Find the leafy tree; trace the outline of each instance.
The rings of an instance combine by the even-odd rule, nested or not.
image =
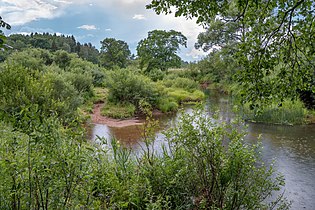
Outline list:
[[[310,0],[296,0],[292,1],[272,0],[233,0],[211,1],[198,0],[194,1],[186,0],[181,1],[171,0],[153,0],[147,7],[155,10],[158,14],[163,13],[172,13],[171,8],[175,8],[175,16],[184,16],[188,18],[196,17],[198,23],[208,26],[216,18],[220,19],[225,24],[231,24],[235,23],[245,26],[246,30],[243,31],[242,37],[237,47],[238,51],[235,55],[238,61],[245,69],[238,74],[238,80],[243,90],[243,100],[254,102],[254,105],[276,99],[283,100],[282,98],[296,96],[296,89],[315,91],[314,80],[314,60],[315,54],[314,47],[315,25],[314,1]],[[233,7],[235,16],[231,17],[229,10]]]
[[[7,23],[3,21],[1,15],[0,18],[0,28],[3,27],[9,30],[11,29],[11,26]],[[5,37],[2,32],[2,30],[0,30],[0,49],[2,48],[4,43]]]
[[[140,59],[140,66],[142,70],[146,65],[146,71],[149,72],[153,69],[160,69],[164,71],[171,67],[180,67],[181,63],[181,59],[176,53],[179,49],[180,45],[186,46],[187,38],[180,32],[172,30],[168,31],[160,30],[153,30],[148,33],[148,37],[142,40],[138,43],[137,50],[138,55]]]
[[[242,41],[245,31],[249,29],[245,25],[235,21],[227,21],[224,19],[216,17],[209,22],[205,27],[206,31],[199,34],[197,44],[196,42],[195,46],[198,50],[200,48],[206,52],[214,48],[229,48],[232,54],[235,50],[237,43]],[[237,18],[237,14],[234,6],[231,6],[228,11],[227,15],[229,19],[233,19]]]
[[[125,68],[127,65],[129,58],[130,60],[131,53],[130,51],[127,43],[121,40],[117,40],[113,38],[105,38],[104,40],[100,42],[103,45],[101,46],[100,59],[101,65],[105,67],[106,68],[113,69],[115,65],[121,68]]]

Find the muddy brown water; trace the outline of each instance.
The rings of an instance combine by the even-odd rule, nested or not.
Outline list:
[[[276,169],[284,175],[286,184],[285,189],[285,196],[292,201],[292,209],[302,209],[315,210],[315,125],[302,125],[290,126],[272,125],[248,123],[246,140],[251,143],[256,143],[260,135],[263,148],[262,155],[265,162],[270,164],[274,159]],[[140,140],[142,135],[141,129],[138,124],[119,128],[109,127],[105,125],[97,124],[93,124],[91,140],[96,140],[97,135],[108,139],[109,140],[113,137],[119,138],[122,143],[131,147],[136,151],[141,149],[143,144]],[[227,97],[218,96],[210,98],[207,102],[206,109],[209,115],[219,109],[219,119],[223,121],[229,121],[235,116],[231,111],[231,106]],[[161,145],[165,143],[165,139],[162,130],[165,129],[170,121],[175,121],[180,115],[180,111],[178,114],[160,117],[161,129],[156,134],[156,141],[154,147],[156,151],[161,150]],[[186,107],[184,111],[189,113],[193,111],[191,107]]]

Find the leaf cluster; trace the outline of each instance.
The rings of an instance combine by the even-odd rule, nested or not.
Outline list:
[[[187,43],[187,39],[182,33],[172,30],[168,31],[160,30],[153,30],[148,33],[148,38],[141,40],[138,44],[137,49],[137,53],[140,60],[140,67],[141,69],[145,68],[145,71],[149,72],[154,69],[160,69],[164,71],[171,67],[180,67],[181,63],[181,59],[176,53],[179,49],[180,45],[185,46],[185,48]]]

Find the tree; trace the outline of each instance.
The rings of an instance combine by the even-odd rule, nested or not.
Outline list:
[[[0,28],[2,27],[7,29],[10,30],[11,28],[11,26],[7,23],[3,21],[1,15],[0,17]],[[2,30],[0,30],[0,49],[3,47],[4,43],[5,37],[2,32]]]
[[[314,46],[315,26],[315,13],[313,9],[315,5],[314,1],[310,0],[296,0],[292,1],[272,0],[233,0],[211,1],[197,0],[193,1],[187,0],[180,1],[172,0],[154,0],[146,7],[155,10],[158,14],[163,13],[172,13],[171,8],[175,8],[175,16],[185,16],[188,18],[197,18],[197,22],[208,27],[212,20],[216,18],[221,20],[225,24],[236,23],[244,26],[248,29],[243,31],[242,37],[237,47],[238,51],[235,55],[239,63],[245,69],[238,73],[238,81],[243,90],[242,95],[244,101],[252,101],[253,105],[257,105],[261,102],[267,102],[275,99],[282,100],[286,97],[295,97],[298,90],[310,90],[315,91],[315,87],[314,83],[315,79],[314,64],[315,50]],[[229,11],[234,6],[235,14],[235,18],[230,16]]]
[[[117,40],[113,38],[106,38],[100,43],[102,44],[101,49],[100,59],[101,65],[107,68],[112,69],[116,66],[120,67],[121,68],[125,68],[131,55],[128,44],[125,42],[121,40]]]
[[[142,70],[146,65],[146,71],[149,72],[153,69],[157,68],[164,71],[171,67],[179,67],[181,64],[181,58],[175,53],[179,50],[180,44],[186,47],[187,43],[187,38],[180,32],[172,30],[168,31],[160,30],[153,30],[148,33],[148,37],[142,40],[138,43],[137,50],[138,57],[140,58],[140,66]]]

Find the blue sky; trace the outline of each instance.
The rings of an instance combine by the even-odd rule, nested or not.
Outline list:
[[[173,29],[182,32],[188,39],[188,48],[181,48],[179,54],[183,60],[190,61],[198,60],[205,55],[202,51],[194,49],[194,44],[199,33],[203,31],[202,27],[197,25],[194,20],[187,20],[183,17],[175,18],[173,14],[167,15],[157,15],[151,10],[146,10],[145,7],[151,0],[0,0],[0,14],[5,21],[12,25],[12,29],[9,31],[3,30],[6,35],[14,33],[22,33],[41,32],[58,33],[75,36],[76,40],[82,43],[90,42],[98,48],[100,47],[100,41],[108,37],[112,37],[127,42],[132,53],[136,53],[136,47],[138,42],[142,39],[146,38],[149,31],[157,29],[164,30],[168,30]]]

